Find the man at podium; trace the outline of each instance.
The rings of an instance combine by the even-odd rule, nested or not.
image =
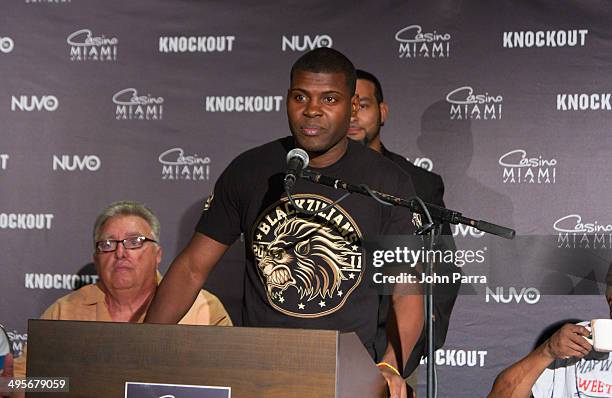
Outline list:
[[[93,233],[94,252],[93,259],[99,279],[96,284],[87,285],[59,299],[43,312],[41,318],[51,320],[101,321],[112,322],[142,322],[161,278],[158,269],[162,254],[160,243],[160,224],[157,218],[149,208],[138,202],[124,201],[114,203],[105,208],[96,220]],[[232,326],[230,317],[217,297],[207,291],[199,290],[192,305],[180,320],[180,324]],[[14,377],[25,377],[27,349],[25,347],[22,355],[14,361]]]
[[[358,143],[346,139],[351,117],[359,108],[359,99],[355,92],[356,73],[353,64],[342,54],[330,48],[319,48],[305,54],[293,64],[287,99],[287,113],[292,136],[279,139],[241,154],[230,164],[217,181],[213,194],[207,202],[192,240],[172,264],[154,299],[145,322],[175,323],[185,314],[210,272],[231,244],[244,232],[246,251],[246,274],[244,288],[243,322],[245,326],[339,330],[345,332],[356,332],[373,358],[380,360],[379,368],[386,380],[393,397],[407,397],[406,386],[397,369],[402,368],[420,334],[423,323],[423,299],[420,293],[393,296],[388,325],[389,345],[377,353],[374,343],[378,328],[381,294],[372,285],[372,264],[366,264],[363,246],[365,240],[373,236],[413,234],[412,215],[408,209],[382,205],[369,197],[353,195],[337,203],[343,192],[305,180],[297,180],[288,197],[283,182],[287,168],[287,155],[293,148],[301,148],[309,154],[311,170],[357,184],[367,184],[371,189],[404,198],[415,195],[410,177],[391,161]]]

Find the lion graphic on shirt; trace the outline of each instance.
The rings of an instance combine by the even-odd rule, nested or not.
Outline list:
[[[274,299],[291,286],[296,288],[301,300],[305,298],[309,301],[319,296],[324,299],[327,295],[330,299],[339,288],[341,283],[347,277],[342,273],[342,268],[351,268],[348,257],[350,253],[349,243],[329,227],[306,219],[296,218],[289,218],[278,226],[274,232],[275,239],[269,245],[263,258],[259,261],[258,266],[265,280],[269,296]]]

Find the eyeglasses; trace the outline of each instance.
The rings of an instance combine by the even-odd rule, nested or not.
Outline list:
[[[154,243],[158,243],[157,241],[143,236],[137,236],[133,237],[130,237],[120,240],[107,239],[96,242],[96,247],[99,252],[114,252],[117,248],[119,243],[121,243],[125,249],[132,250],[141,248],[145,242],[149,241]]]

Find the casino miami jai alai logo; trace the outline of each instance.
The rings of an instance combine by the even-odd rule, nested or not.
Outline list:
[[[451,35],[448,33],[440,33],[435,30],[432,32],[424,31],[420,25],[411,25],[401,29],[396,33],[395,38],[399,45],[398,53],[399,58],[409,59],[420,58],[448,58],[450,55],[450,45]]]
[[[97,61],[101,62],[108,61],[117,61],[117,55],[118,39],[115,37],[108,37],[104,35],[94,36],[92,30],[88,29],[81,29],[72,33],[67,37],[66,41],[70,48],[70,61]]]
[[[364,256],[362,245],[362,234],[352,217],[341,207],[336,205],[327,210],[323,209],[332,202],[322,196],[307,194],[295,194],[293,198],[298,207],[311,211],[325,210],[312,216],[297,212],[287,198],[283,198],[265,210],[254,224],[251,239],[256,266],[269,303],[277,310],[287,315],[304,318],[312,318],[331,314],[342,307],[350,295],[362,280],[362,264]]]
[[[589,220],[585,219],[579,214],[569,214],[556,220],[553,225],[553,229],[557,232],[557,247],[570,249],[574,248],[593,249],[608,249],[612,248],[612,223],[607,223],[596,220]]]
[[[450,104],[449,115],[451,120],[498,120],[502,118],[503,95],[492,95],[487,92],[483,93],[475,93],[475,90],[470,86],[462,86],[449,92],[446,97],[446,101]]]
[[[151,94],[143,95],[139,95],[137,89],[133,88],[127,88],[119,91],[113,95],[112,100],[116,106],[115,117],[118,120],[159,120],[163,119],[164,103],[164,98],[151,96]]]
[[[179,180],[202,181],[208,181],[210,177],[210,168],[211,160],[209,156],[202,157],[197,154],[189,155],[185,155],[185,151],[179,147],[175,147],[167,150],[160,154],[158,158],[159,163],[162,164],[162,180]]]
[[[505,184],[556,184],[557,159],[553,158],[547,159],[541,155],[537,156],[528,156],[527,150],[521,149],[515,149],[504,154],[498,159],[498,164],[503,167],[502,182]]]

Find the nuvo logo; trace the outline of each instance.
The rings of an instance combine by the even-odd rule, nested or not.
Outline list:
[[[421,25],[410,25],[400,30],[396,33],[395,38],[399,43],[399,58],[448,58],[450,55],[450,45],[451,35],[448,33],[439,33],[435,30],[432,32],[423,32]]]
[[[0,37],[0,53],[11,53],[14,47],[14,41],[9,37]]]
[[[415,158],[412,162],[408,157],[406,159],[414,164],[415,166],[420,167],[428,171],[432,171],[433,169],[433,162],[430,158],[424,157],[417,157],[419,158]]]
[[[86,155],[82,156],[78,155],[53,155],[53,170],[55,171],[59,170],[68,171],[95,171],[99,170],[101,163],[100,158],[95,155]]]
[[[11,107],[11,111],[24,111],[28,112],[33,111],[47,111],[52,112],[58,109],[59,103],[58,98],[52,95],[47,95],[39,96],[33,95],[29,96],[25,95],[18,96],[12,96]]]
[[[283,52],[288,51],[301,51],[312,50],[316,48],[327,47],[332,47],[333,43],[332,37],[326,34],[312,36],[308,35],[301,36],[297,35],[285,36],[284,34],[282,37],[282,43],[281,47]]]
[[[450,111],[450,120],[496,120],[502,118],[502,107],[503,97],[500,95],[490,95],[487,91],[483,94],[475,94],[474,89],[470,86],[463,86],[449,92],[446,97],[446,101],[451,104]]]
[[[452,233],[453,237],[463,237],[463,238],[467,237],[480,238],[486,233],[471,226],[461,224],[457,224],[452,226]]]
[[[486,297],[486,303],[493,301],[496,303],[501,303],[506,304],[514,302],[518,304],[522,302],[532,305],[539,302],[541,295],[538,289],[534,288],[521,288],[520,291],[514,287],[504,288],[506,287],[496,287],[495,292],[488,287],[487,286],[485,291]]]

